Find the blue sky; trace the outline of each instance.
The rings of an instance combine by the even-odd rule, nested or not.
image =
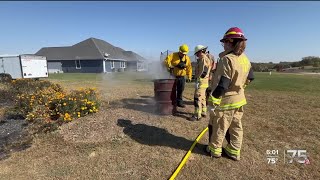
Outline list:
[[[306,56],[320,56],[320,37],[319,33],[320,27],[320,2],[167,2],[162,2],[0,2],[0,54],[11,54],[34,53],[43,47],[60,46],[69,46],[91,37],[102,39],[126,50],[131,50],[149,58],[158,59],[162,50],[177,50],[180,44],[185,43],[192,49],[199,44],[207,45],[212,53],[216,55],[223,50],[219,41],[228,28],[235,26],[242,28],[247,38],[247,55],[253,62],[262,62],[297,61]]]

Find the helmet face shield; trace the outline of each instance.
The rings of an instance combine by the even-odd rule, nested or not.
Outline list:
[[[223,43],[227,43],[228,42],[233,43],[235,41],[233,39],[227,38],[229,39],[225,39],[219,40]]]
[[[209,47],[201,45],[197,45],[195,48],[194,53],[195,51],[194,55],[195,55],[199,52],[207,49]]]
[[[187,55],[189,53],[187,52],[178,51],[181,53],[185,55]]]

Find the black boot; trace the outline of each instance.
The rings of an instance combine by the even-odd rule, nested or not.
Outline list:
[[[185,108],[185,106],[182,101],[178,101],[177,106],[183,108]]]
[[[200,121],[201,119],[201,117],[196,117],[198,116],[194,115],[190,118],[190,121]]]

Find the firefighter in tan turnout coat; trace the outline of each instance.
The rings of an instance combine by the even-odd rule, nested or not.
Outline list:
[[[210,110],[209,131],[209,143],[207,150],[212,157],[220,158],[223,150],[232,160],[240,160],[240,152],[242,143],[243,133],[241,120],[244,112],[243,107],[247,103],[244,91],[245,86],[251,81],[253,80],[253,74],[251,70],[251,64],[244,52],[246,45],[246,39],[241,29],[236,27],[233,27],[228,30],[220,41],[223,43],[225,52],[219,54],[222,56],[218,63],[216,71],[212,80],[211,88],[212,90],[208,101],[209,101],[210,106],[217,108]],[[228,130],[227,139],[228,143],[225,148],[222,149],[222,143]]]
[[[191,118],[192,121],[200,120],[202,116],[203,117],[206,117],[207,112],[206,97],[206,89],[208,88],[209,84],[209,77],[211,73],[211,69],[212,63],[211,59],[207,53],[207,47],[202,45],[197,45],[195,48],[195,54],[197,58],[197,63],[195,69],[195,78],[196,82],[195,83],[194,104],[195,109],[194,112],[193,116]]]

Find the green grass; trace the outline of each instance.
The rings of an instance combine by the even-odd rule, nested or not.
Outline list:
[[[273,72],[271,76],[267,73],[263,73],[255,72],[255,79],[247,88],[248,91],[254,90],[263,91],[276,91],[292,93],[301,93],[307,95],[317,95],[320,91],[320,75],[305,75],[293,74],[277,73]],[[54,80],[59,80],[71,82],[88,81],[93,82],[97,82],[108,81],[109,79],[113,81],[117,81],[137,83],[151,82],[151,76],[146,73],[140,72],[117,72],[119,73],[106,74],[84,73],[74,73],[52,74],[49,75],[49,79]],[[188,83],[186,87],[192,86],[193,88],[194,84],[192,83]]]
[[[72,81],[79,81],[83,80],[90,81],[101,81],[102,79],[102,74],[92,73],[62,73],[58,74],[49,74],[49,79],[57,80]]]
[[[53,74],[49,74],[49,79],[54,80],[73,81],[102,81],[108,79],[110,79],[119,81],[123,81],[142,80],[150,80],[150,74],[149,74],[142,72],[119,72],[115,73],[111,73],[107,74],[101,73],[69,73]]]
[[[292,74],[276,73],[272,73],[271,77],[268,73],[259,73],[255,72],[255,80],[248,86],[248,90],[270,91],[274,91],[302,93],[306,95],[312,95],[319,94],[320,90],[320,76],[316,75],[317,76],[307,75]]]

